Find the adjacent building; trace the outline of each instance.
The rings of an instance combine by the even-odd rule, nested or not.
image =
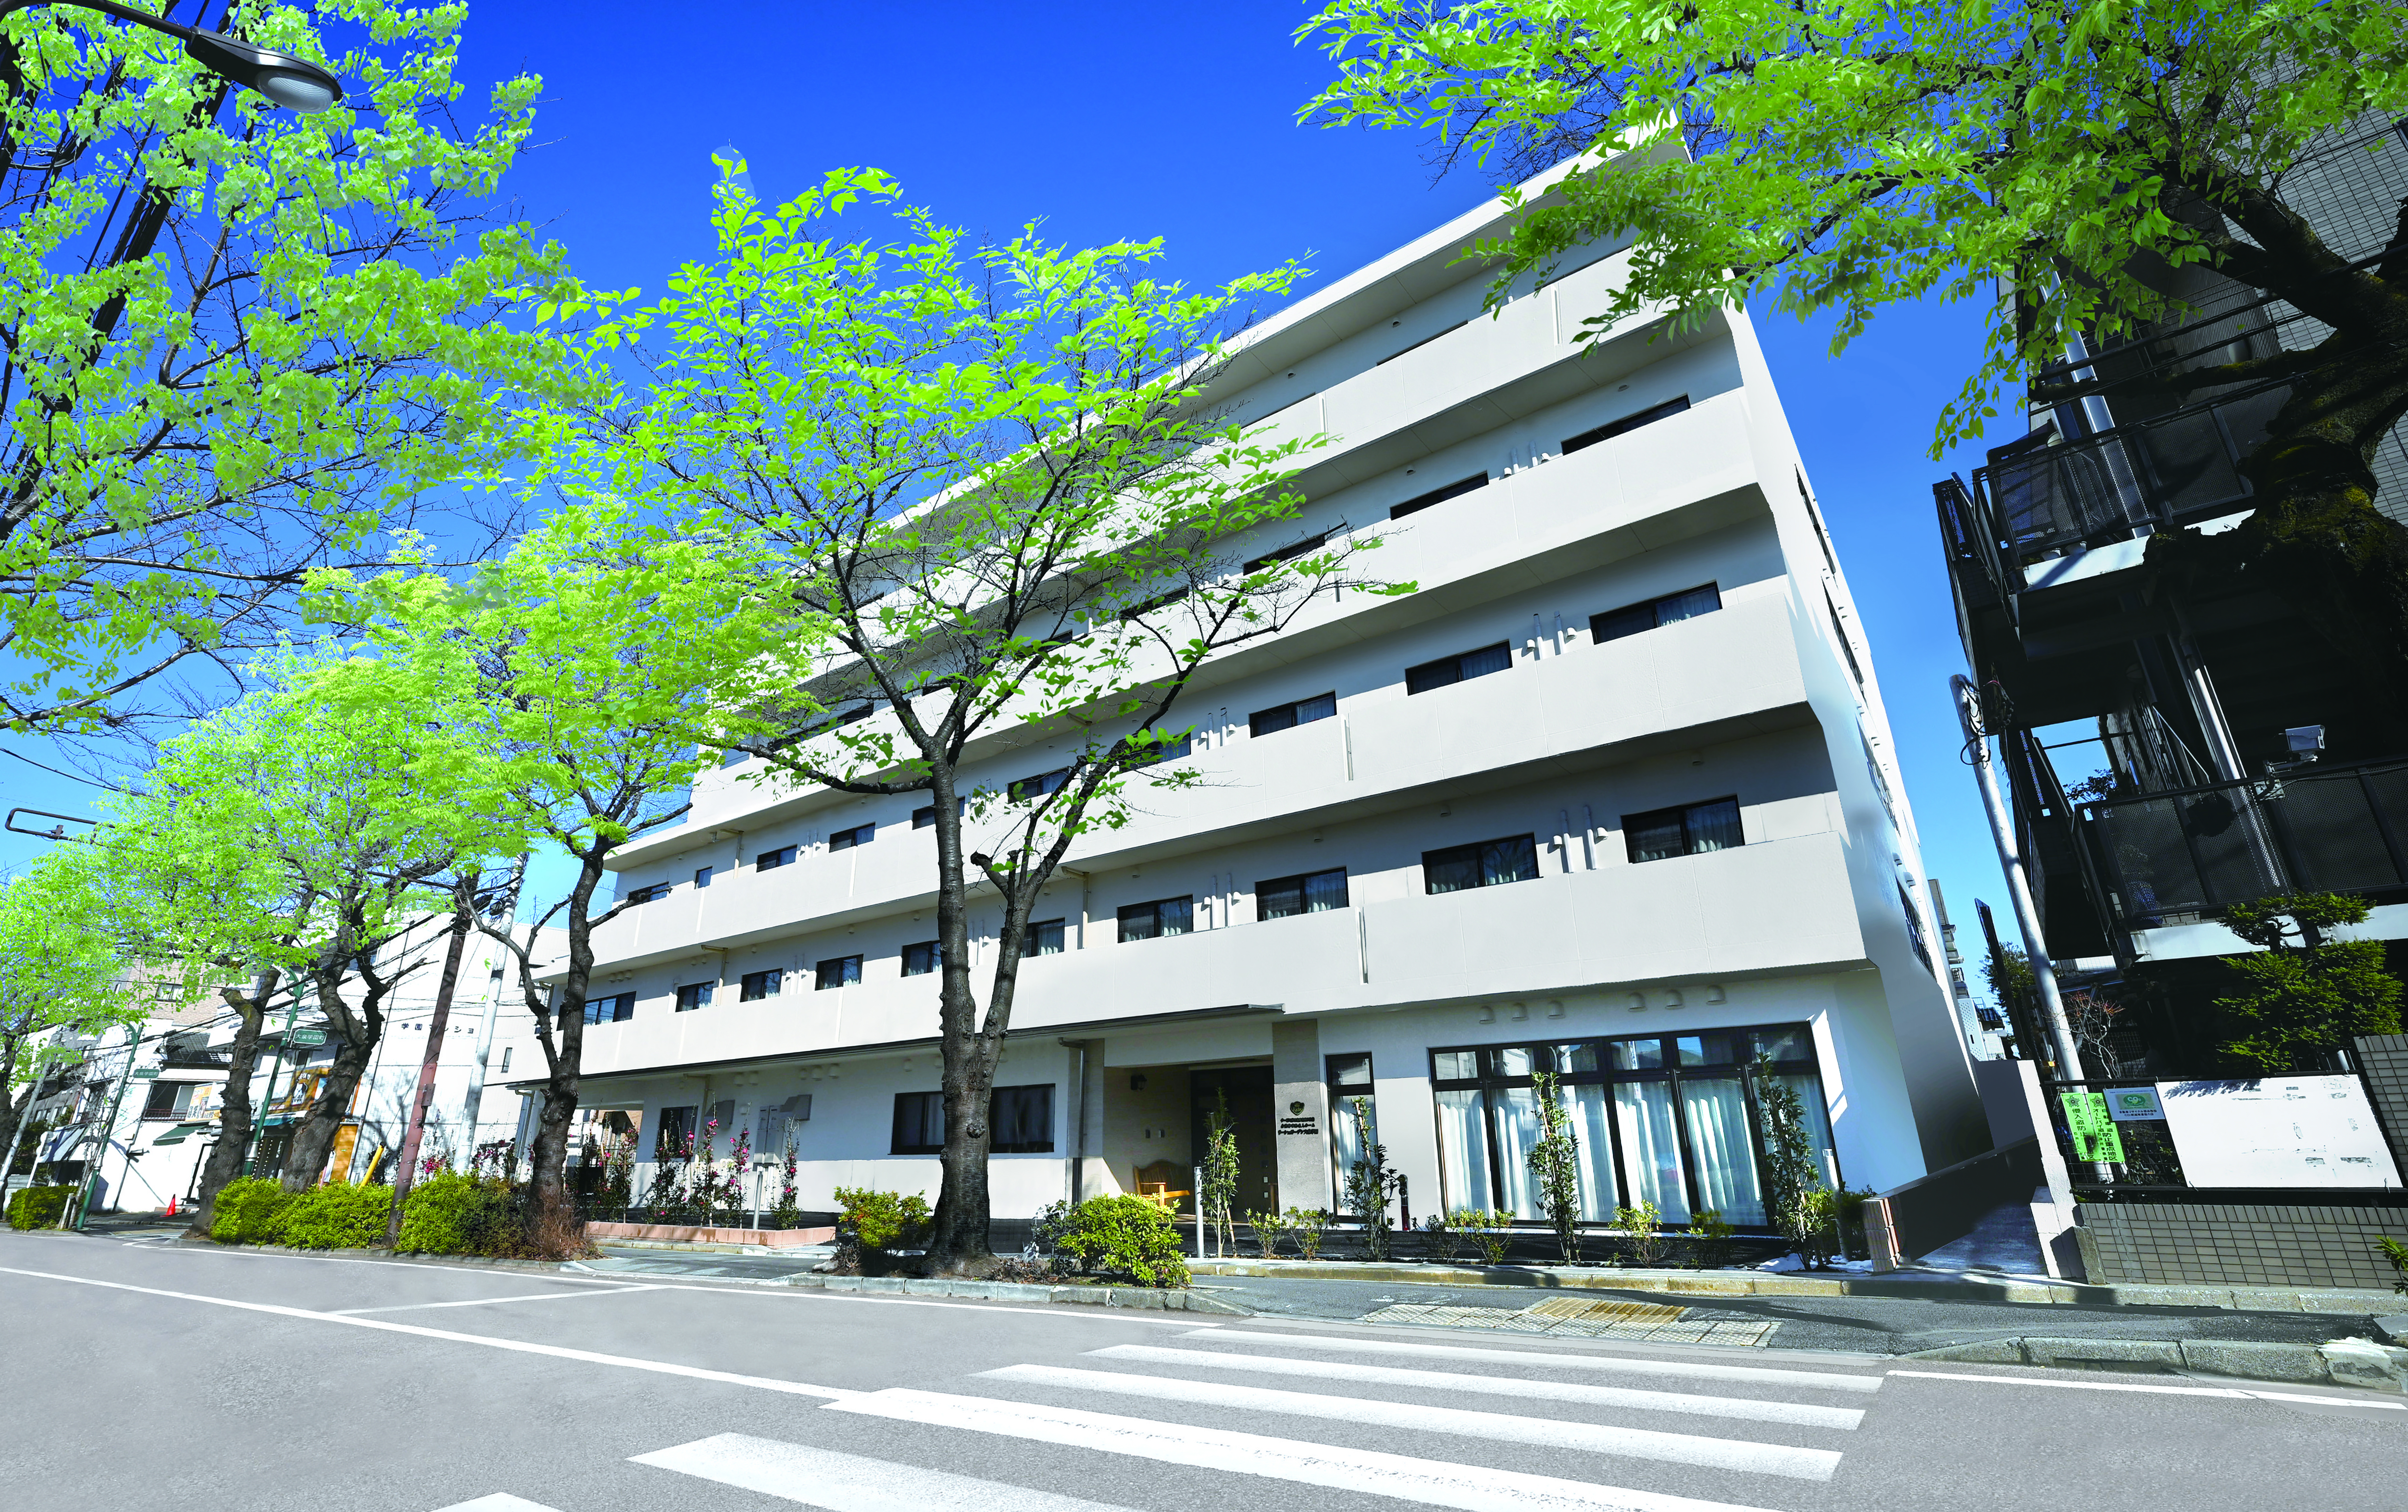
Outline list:
[[[1647,1199],[1672,1224],[1710,1208],[1745,1230],[1766,1226],[1755,1065],[1765,1058],[1815,1116],[1830,1179],[1882,1189],[1988,1147],[1870,648],[1757,343],[1743,315],[1632,321],[1584,352],[1573,336],[1626,273],[1623,249],[1595,245],[1486,319],[1487,269],[1457,260],[1508,217],[1491,201],[1254,328],[1213,401],[1333,439],[1298,481],[1311,503],[1278,540],[1383,530],[1379,572],[1420,585],[1405,598],[1351,596],[1216,662],[1182,710],[1201,786],[1149,798],[1127,827],[1081,840],[1039,913],[994,1106],[996,1215],[1023,1218],[1054,1201],[1155,1186],[1186,1190],[1205,1114],[1226,1103],[1239,1133],[1241,1209],[1340,1206],[1359,1104],[1407,1185],[1411,1217],[1467,1206],[1538,1217],[1524,1154],[1537,1132],[1533,1073],[1558,1074],[1581,1136],[1585,1220]],[[939,1134],[931,816],[919,799],[766,789],[733,769],[699,780],[689,820],[617,853],[621,895],[643,899],[600,932],[581,1085],[591,1118],[634,1134],[644,1161],[710,1127],[798,1154],[805,1207],[827,1208],[838,1185],[936,1191]],[[998,740],[978,753],[974,779],[998,788],[1053,767],[1046,750]]]

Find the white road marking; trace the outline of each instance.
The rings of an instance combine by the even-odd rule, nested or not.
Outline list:
[[[583,1298],[663,1289],[659,1286],[626,1285],[610,1291],[597,1291],[523,1294],[504,1297],[473,1299],[336,1310],[336,1316],[354,1316],[418,1309],[457,1307],[571,1298]]]
[[[1128,1509],[945,1472],[748,1435],[727,1433],[630,1458],[633,1462],[838,1512],[934,1512],[942,1508],[977,1508],[981,1512],[1125,1512]]]
[[[2239,1388],[2186,1387],[1932,1372],[1893,1369],[1887,1375],[1911,1377],[2081,1390],[2182,1395],[2214,1398],[2264,1400],[2323,1405],[2364,1406],[2408,1411],[2408,1403],[2364,1397],[2342,1398]]]
[[[1396,1498],[1466,1512],[1763,1512],[1725,1504],[1499,1469],[1072,1409],[895,1388],[828,1404],[826,1408],[935,1426],[982,1432],[1168,1462]]]
[[[1373,1339],[1223,1329],[1214,1333],[1196,1335],[1251,1344],[1471,1361],[1566,1370],[1592,1370],[1749,1382],[1757,1384],[1870,1392],[1879,1390],[1883,1377],[1768,1367],[1735,1366],[1628,1356],[1601,1356],[1493,1348]]]
[[[979,1373],[982,1377],[1098,1392],[1442,1433],[1818,1481],[1831,1479],[1842,1457],[1836,1451],[1461,1409],[1131,1374],[1023,1364]]]
[[[161,1244],[137,1246],[120,1240],[121,1247],[140,1247],[155,1252],[168,1252],[189,1256],[381,1266],[478,1275],[491,1278],[498,1274],[510,1274],[516,1267],[506,1270],[499,1267],[473,1267],[422,1261],[379,1260],[349,1256],[279,1253],[250,1249]],[[594,1285],[625,1285],[629,1283],[609,1281],[599,1276],[555,1274],[551,1279],[561,1282]]]
[[[437,1510],[437,1512],[557,1512],[552,1508],[506,1493],[495,1493]]]
[[[320,1321],[609,1366],[633,1369],[799,1395],[836,1400],[859,1395],[858,1391],[607,1354],[562,1346],[464,1333],[385,1320],[203,1295],[77,1276],[3,1267],[0,1273],[194,1302],[295,1318]]]
[[[1864,1411],[1800,1404],[1379,1366],[1317,1359],[1300,1359],[1121,1344],[1087,1352],[1093,1356],[1205,1368],[1386,1385],[1432,1390],[1554,1401],[1600,1406],[1842,1430],[1858,1429]]]

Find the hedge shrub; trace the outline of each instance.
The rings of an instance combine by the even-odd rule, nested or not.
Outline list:
[[[65,1185],[27,1187],[15,1193],[8,1202],[5,1217],[10,1228],[22,1231],[55,1227],[75,1188]]]
[[[315,1249],[370,1247],[383,1245],[389,1224],[393,1194],[392,1188],[370,1183],[330,1182],[294,1196],[276,1219],[282,1244],[296,1247]]]
[[[833,1193],[839,1209],[838,1230],[851,1232],[864,1247],[878,1249],[917,1246],[925,1241],[932,1214],[928,1202],[922,1194],[838,1188]]]
[[[283,1211],[293,1203],[296,1195],[285,1192],[273,1178],[243,1177],[227,1183],[217,1195],[210,1237],[217,1242],[228,1244],[281,1244]]]
[[[506,1181],[457,1172],[441,1171],[414,1184],[407,1202],[397,1248],[402,1251],[434,1254],[467,1254],[508,1259],[533,1253],[521,1201]]]
[[[1164,1288],[1187,1286],[1190,1278],[1181,1240],[1169,1213],[1157,1203],[1138,1196],[1097,1196],[1077,1204],[1062,1217],[1054,1242],[1060,1251],[1075,1256],[1086,1269],[1130,1274],[1143,1284]]]

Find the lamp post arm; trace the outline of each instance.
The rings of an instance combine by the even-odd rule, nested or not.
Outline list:
[[[113,0],[0,0],[0,19],[36,6],[68,6],[98,12],[182,41],[186,54],[227,81],[256,91],[280,106],[303,113],[314,113],[340,103],[345,95],[339,82],[328,69],[308,60],[270,50],[244,39],[174,22]]]

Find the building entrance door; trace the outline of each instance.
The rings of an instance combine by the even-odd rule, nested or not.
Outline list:
[[[1193,1107],[1192,1145],[1195,1160],[1200,1164],[1208,1145],[1211,1119],[1226,1097],[1228,1118],[1235,1133],[1239,1165],[1236,1191],[1231,1205],[1234,1217],[1240,1221],[1249,1211],[1278,1212],[1277,1156],[1271,1066],[1198,1069],[1190,1073]]]

